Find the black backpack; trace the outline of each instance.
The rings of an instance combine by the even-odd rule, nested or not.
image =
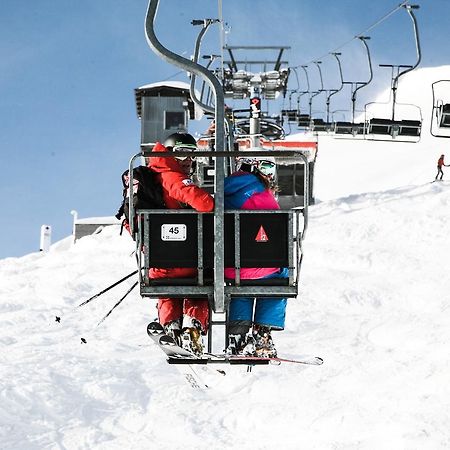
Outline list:
[[[134,212],[138,209],[165,209],[165,205],[163,197],[163,191],[156,172],[145,166],[139,166],[133,169],[133,184],[134,184],[133,206]],[[129,177],[128,179],[129,169],[122,174],[123,194],[123,201],[115,217],[119,220],[124,216],[126,217],[122,223],[122,228],[125,222],[130,223],[129,210],[129,199],[128,195],[129,185]],[[134,219],[134,225],[137,226],[136,216]]]

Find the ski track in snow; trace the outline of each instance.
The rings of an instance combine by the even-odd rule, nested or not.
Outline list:
[[[142,300],[136,290],[97,328],[96,324],[133,283],[132,278],[79,309],[77,305],[134,269],[133,245],[128,235],[120,237],[116,226],[105,228],[100,234],[83,238],[72,246],[70,237],[52,246],[50,253],[0,260],[1,367],[0,396],[0,448],[17,450],[50,449],[99,449],[194,448],[207,449],[252,448],[321,449],[443,449],[449,447],[449,360],[450,321],[448,211],[450,203],[450,185],[428,184],[344,197],[319,203],[310,209],[310,224],[304,245],[305,255],[300,299],[289,300],[286,331],[274,335],[280,354],[287,357],[305,353],[321,355],[326,362],[321,367],[289,365],[256,367],[248,374],[245,367],[226,367],[226,377],[210,371],[203,373],[211,389],[199,392],[188,387],[175,367],[169,366],[160,351],[146,335],[146,324],[156,316],[154,300]]]

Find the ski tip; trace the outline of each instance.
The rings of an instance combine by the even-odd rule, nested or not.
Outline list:
[[[163,327],[160,323],[156,322],[152,322],[147,325],[147,334],[151,336],[157,335],[162,333],[164,332],[164,328]]]
[[[159,344],[162,345],[173,346],[177,346],[177,344],[175,340],[170,336],[166,335],[162,335],[159,340]]]

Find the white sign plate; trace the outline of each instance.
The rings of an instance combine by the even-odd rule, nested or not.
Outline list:
[[[187,237],[187,228],[185,224],[161,224],[161,239],[164,241],[185,241]]]

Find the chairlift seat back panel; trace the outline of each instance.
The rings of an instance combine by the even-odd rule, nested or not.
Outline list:
[[[149,267],[168,268],[178,267],[183,268],[197,268],[199,264],[198,251],[198,213],[186,214],[175,214],[153,213],[147,217],[149,230],[148,255],[149,259]],[[240,230],[240,267],[244,268],[259,267],[289,267],[289,256],[288,245],[292,238],[289,234],[289,213],[277,213],[273,214],[252,212],[252,214],[239,214]],[[201,234],[203,243],[203,269],[213,269],[214,261],[214,218],[212,214],[203,214]],[[224,220],[224,254],[226,267],[235,267],[235,244],[236,240],[235,225],[235,214],[227,213]]]
[[[444,104],[442,107],[442,112],[439,126],[442,127],[446,128],[450,127],[450,104]]]
[[[149,266],[161,268],[196,268],[198,259],[198,227],[196,214],[170,214],[158,213],[149,215],[149,251]],[[165,231],[166,236],[162,236]]]
[[[242,214],[240,217],[240,238],[241,268],[262,267],[289,267],[288,247],[287,243],[292,239],[288,234],[288,227],[289,213],[272,214],[255,213],[253,214]]]
[[[404,136],[420,136],[421,128],[421,121],[415,120],[403,120],[399,122],[400,128],[399,135]]]
[[[289,213],[272,213],[250,213],[239,214],[240,268],[250,268],[285,267],[289,266],[288,244],[289,240],[288,229]],[[231,212],[225,214],[224,223],[224,249],[225,267],[235,267],[235,244],[236,240],[235,225],[235,215]],[[204,260],[204,268],[213,269],[213,250],[214,240],[213,217],[209,215],[204,215],[204,234],[203,238]]]

